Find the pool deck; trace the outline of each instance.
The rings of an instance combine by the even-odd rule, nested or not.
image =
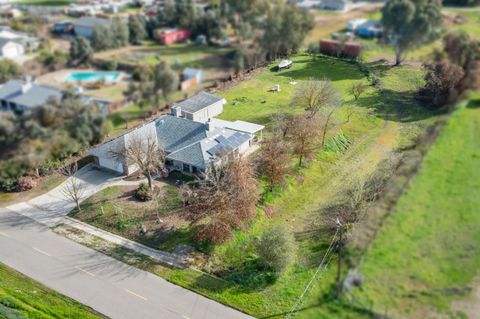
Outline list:
[[[103,72],[103,71],[92,69],[63,69],[57,71],[45,74],[37,78],[36,81],[38,84],[45,85],[61,89],[66,89],[78,83],[74,81],[65,82],[66,78],[72,73],[91,72]],[[107,72],[119,72],[119,76],[113,81],[106,81],[104,88],[110,88],[114,86],[125,87],[129,85],[127,84],[131,81],[129,77],[126,73],[119,71],[104,71]],[[92,95],[96,95],[103,98],[110,98],[107,96],[103,96],[94,93],[101,91],[99,90],[93,90],[85,89],[85,93],[88,94],[92,91]]]

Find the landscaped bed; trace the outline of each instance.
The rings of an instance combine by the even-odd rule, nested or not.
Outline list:
[[[237,231],[232,239],[217,247],[205,247],[195,243],[192,229],[182,222],[180,227],[161,239],[147,238],[138,235],[141,216],[127,199],[119,199],[128,189],[110,189],[96,195],[87,201],[82,213],[76,213],[75,217],[127,237],[133,238],[153,247],[172,251],[178,243],[195,246],[210,257],[201,265],[203,270],[221,278],[221,280],[208,279],[200,274],[193,276],[190,270],[166,270],[159,273],[169,280],[192,289],[258,317],[280,318],[289,311],[316,269],[326,248],[328,236],[322,238],[297,236],[296,262],[281,276],[258,268],[254,247],[256,239],[270,224],[285,224],[298,235],[308,228],[309,221],[323,207],[337,200],[349,187],[374,173],[379,163],[389,158],[394,150],[410,146],[414,138],[435,121],[435,113],[422,108],[414,99],[413,92],[422,82],[422,72],[417,68],[408,66],[393,68],[382,65],[363,66],[357,63],[326,57],[319,57],[313,61],[308,55],[300,54],[292,58],[294,63],[292,69],[276,72],[268,69],[248,80],[244,81],[224,92],[218,92],[229,101],[221,118],[231,120],[244,120],[271,126],[272,115],[280,111],[299,113],[304,110],[288,105],[298,82],[312,78],[330,78],[343,97],[344,104],[336,116],[335,127],[327,137],[325,150],[319,150],[315,159],[301,170],[296,165],[296,161],[292,159],[293,174],[289,178],[288,186],[263,195],[262,202],[258,209],[259,215],[244,231]],[[339,311],[345,314],[345,318],[361,318],[370,314],[369,310],[358,307],[353,310],[338,302],[330,300],[329,295],[334,278],[334,268],[330,269],[318,280],[307,297],[308,310],[300,311],[298,318],[328,318],[332,311]],[[382,83],[376,87],[370,86],[366,93],[355,102],[348,90],[352,84],[361,81],[368,84],[373,75]],[[120,214],[111,208],[102,214],[100,207],[126,201],[122,214],[128,222],[126,227],[119,227]],[[333,137],[339,134],[348,140],[349,148],[338,148]],[[268,91],[278,83],[282,91],[275,93]],[[264,214],[263,209],[269,206],[269,214]],[[156,220],[156,216],[150,214],[150,221]],[[171,196],[175,198],[173,185]]]

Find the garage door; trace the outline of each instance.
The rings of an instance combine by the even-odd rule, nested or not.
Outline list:
[[[124,174],[123,165],[114,161],[108,159],[104,159],[100,158],[99,161],[99,166],[103,167],[107,169],[115,171],[119,173]]]

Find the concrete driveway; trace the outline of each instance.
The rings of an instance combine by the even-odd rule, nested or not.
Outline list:
[[[68,179],[60,185],[46,193],[30,200],[25,202],[15,204],[7,207],[9,210],[13,211],[49,226],[54,226],[61,222],[62,218],[68,214],[71,210],[75,208],[75,203],[67,198],[62,191],[69,181]],[[122,177],[106,171],[98,170],[89,164],[77,171],[74,178],[79,180],[83,190],[81,201],[84,200],[103,189],[120,182]]]
[[[7,209],[0,209],[0,262],[5,264],[53,289],[82,303],[113,319],[252,319],[252,317],[173,284],[157,276],[130,266],[55,234],[47,227]]]

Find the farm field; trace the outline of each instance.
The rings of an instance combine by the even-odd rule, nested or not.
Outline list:
[[[271,126],[271,116],[280,111],[298,113],[304,111],[290,106],[289,102],[297,83],[311,77],[330,78],[343,97],[343,105],[337,115],[335,129],[331,130],[325,150],[319,151],[315,159],[302,169],[296,168],[296,160],[292,161],[293,173],[286,188],[277,190],[272,194],[264,194],[262,205],[258,207],[259,215],[245,231],[237,231],[233,239],[217,247],[201,247],[191,240],[188,226],[178,229],[162,242],[141,241],[156,248],[172,250],[175,244],[189,244],[210,255],[208,262],[201,265],[202,270],[221,278],[217,279],[189,270],[173,270],[155,267],[151,270],[173,282],[201,293],[258,317],[282,318],[284,313],[289,310],[313,273],[326,248],[326,242],[307,237],[297,240],[297,256],[295,264],[283,275],[278,277],[271,273],[258,271],[253,247],[255,238],[270,225],[276,223],[285,223],[296,233],[300,233],[307,227],[308,220],[318,214],[319,209],[334,200],[356,181],[372,174],[379,163],[388,158],[393,151],[411,144],[413,138],[436,120],[436,115],[417,104],[413,98],[413,91],[423,82],[421,70],[409,66],[393,68],[382,65],[367,65],[321,56],[314,60],[305,53],[293,57],[294,65],[289,71],[273,72],[268,68],[261,73],[217,94],[223,95],[228,101],[221,118],[233,120],[239,119]],[[89,222],[94,221],[95,225],[136,240],[139,227],[138,217],[110,210],[104,216],[100,212],[102,203],[123,195],[117,189],[103,191],[88,200],[81,213],[75,212],[75,218]],[[312,291],[309,297],[310,310],[298,313],[298,317],[311,318],[312,312],[317,316],[325,315],[339,307],[335,302],[323,307],[312,305],[310,301],[319,299],[330,291],[334,277],[331,268],[325,277]],[[347,91],[351,84],[358,81],[369,82],[367,77],[374,74],[381,79],[381,87],[371,87],[356,103]],[[340,134],[349,140],[350,146],[347,150],[335,148],[334,137]],[[271,216],[264,215],[263,209],[268,205],[276,212]],[[282,91],[274,94],[268,90],[279,83]],[[355,315],[369,313],[363,308]],[[172,218],[167,211],[164,218]]]
[[[17,3],[17,4],[24,5],[40,6],[53,7],[62,7],[66,6],[75,1],[65,0],[19,0],[17,1],[13,1]]]
[[[99,319],[105,317],[95,312],[89,308],[38,283],[9,268],[0,263],[0,318],[13,319],[40,318],[44,319],[71,318]]]
[[[477,318],[480,302],[473,292],[479,287],[474,284],[480,265],[480,236],[478,232],[480,199],[480,140],[480,100],[471,100],[454,113],[427,155],[419,173],[415,178],[407,193],[403,195],[394,211],[383,227],[358,268],[359,272],[365,276],[365,284],[361,291],[356,291],[355,296],[365,304],[371,304],[376,311],[382,313],[387,312],[397,318],[416,318],[446,315],[457,318]],[[461,309],[454,304],[461,300],[468,300]]]

